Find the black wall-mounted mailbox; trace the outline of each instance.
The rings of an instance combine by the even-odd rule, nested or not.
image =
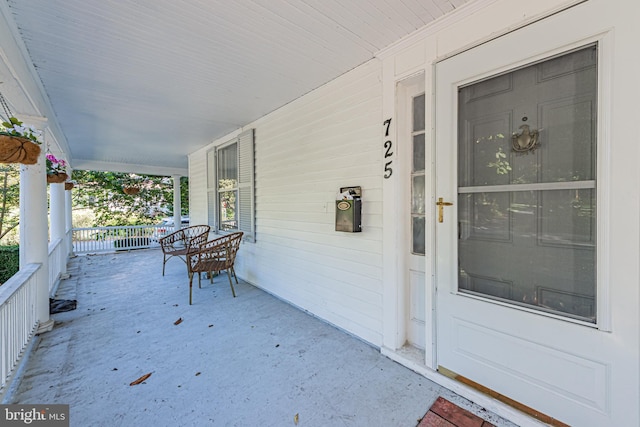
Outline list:
[[[336,221],[335,230],[345,232],[361,232],[361,187],[344,187],[340,189],[340,193],[336,202]]]

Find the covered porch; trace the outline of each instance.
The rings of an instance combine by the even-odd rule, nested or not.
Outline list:
[[[439,394],[469,407],[457,394],[519,425],[640,425],[640,268],[640,199],[636,118],[640,65],[636,53],[638,5],[622,0],[420,0],[175,2],[159,0],[133,2],[0,0],[0,87],[7,111],[43,133],[39,162],[21,167],[20,176],[20,272],[0,287],[0,401],[70,403],[74,424],[155,424],[287,425],[414,425]],[[238,298],[231,298],[226,279],[194,291],[194,305],[189,307],[185,266],[175,261],[168,276],[162,278],[159,252],[152,250],[73,258],[70,196],[59,184],[46,185],[45,151],[67,161],[67,172],[88,170],[171,176],[178,201],[179,177],[188,177],[190,223],[210,225],[213,236],[237,230],[246,234],[237,262]],[[362,210],[351,209],[351,230],[338,229],[338,218],[352,194],[344,189],[358,189]],[[78,310],[49,316],[49,296],[79,300]],[[174,206],[174,224],[180,224],[180,206]],[[148,373],[150,377],[134,387],[130,383]]]
[[[69,403],[71,425],[295,425],[294,416],[300,426],[415,426],[439,396],[445,398],[496,426],[515,426],[508,422],[385,357],[374,347],[243,281],[236,286],[237,298],[233,298],[225,276],[214,277],[214,285],[203,279],[202,289],[194,288],[194,304],[189,307],[187,296],[188,281],[184,264],[177,260],[168,262],[166,276],[161,275],[161,251],[151,249],[128,252],[80,256],[71,259],[68,268],[69,278],[62,280],[56,298],[78,300],[77,310],[51,315],[57,326],[50,332],[37,337],[28,350],[29,356],[18,371],[18,379],[5,399],[6,403]],[[140,385],[130,386],[131,382],[148,373],[150,377]]]

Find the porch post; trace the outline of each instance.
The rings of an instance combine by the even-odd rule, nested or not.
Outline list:
[[[27,264],[39,264],[40,267],[35,274],[35,279],[37,284],[36,299],[36,312],[39,324],[37,333],[50,331],[53,327],[53,321],[49,316],[48,252],[47,193],[45,157],[45,150],[42,149],[38,162],[34,165],[22,165],[20,169],[20,250],[20,269],[25,268]]]
[[[181,192],[180,181],[181,175],[173,175],[173,194],[174,198],[173,202],[174,220],[174,232],[182,228],[181,219]]]
[[[49,191],[50,193],[50,212],[51,242],[61,239],[61,244],[65,251],[65,256],[60,258],[60,271],[63,277],[66,273],[66,251],[67,245],[65,237],[66,233],[65,232],[66,225],[65,216],[66,218],[65,209],[66,211],[64,183],[55,183],[50,185]]]
[[[67,190],[69,191],[65,191],[65,235],[66,253],[67,257],[73,256],[73,237],[72,206],[72,190]],[[71,178],[72,175],[72,169],[68,166],[67,172]]]

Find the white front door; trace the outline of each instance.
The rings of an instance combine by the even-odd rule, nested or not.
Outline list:
[[[608,365],[616,356],[595,349],[608,323],[598,294],[605,286],[597,281],[599,212],[598,197],[598,131],[599,39],[578,39],[570,30],[571,12],[530,26],[436,64],[436,179],[436,208],[437,364],[442,371],[565,422],[605,423],[608,403]]]

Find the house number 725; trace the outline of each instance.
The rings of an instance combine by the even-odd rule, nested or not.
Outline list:
[[[392,146],[393,144],[391,140],[386,139],[384,143],[385,153],[384,157],[386,159],[393,156]],[[385,171],[384,178],[386,179],[390,178],[393,172],[392,166],[392,160],[390,160],[385,163],[384,173]],[[389,136],[389,130],[392,119],[390,118],[383,122],[383,126],[385,126],[385,138]]]

